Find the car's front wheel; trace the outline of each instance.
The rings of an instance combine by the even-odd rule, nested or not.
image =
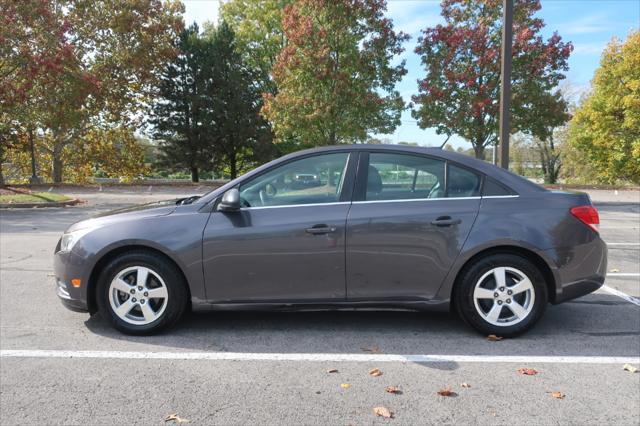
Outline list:
[[[463,270],[455,294],[456,308],[466,322],[482,333],[507,337],[521,334],[533,326],[544,312],[547,302],[547,288],[543,275],[532,262],[521,256],[510,254],[495,254],[480,259]]]
[[[98,283],[97,294],[98,307],[103,317],[109,321],[115,328],[125,333],[138,335],[153,334],[176,323],[183,313],[187,305],[187,293],[184,280],[178,269],[161,256],[151,252],[137,251],[121,255],[109,262],[102,272]]]

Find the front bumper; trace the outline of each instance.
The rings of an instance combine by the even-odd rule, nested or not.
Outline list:
[[[86,269],[84,259],[73,252],[63,252],[57,251],[54,256],[54,268],[56,291],[57,295],[65,307],[76,312],[88,312],[89,310],[87,299],[88,274],[84,273]],[[80,279],[81,285],[75,288],[71,283],[71,279]]]
[[[607,271],[607,245],[599,236],[589,243],[567,248],[546,250],[545,255],[552,259],[556,266],[553,271],[556,282],[556,293],[552,303],[560,303],[589,294],[597,290],[604,284]]]

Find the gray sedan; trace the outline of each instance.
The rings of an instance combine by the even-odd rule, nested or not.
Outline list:
[[[191,197],[119,210],[73,224],[63,235],[55,250],[55,271],[58,296],[69,309],[99,313],[117,329],[130,334],[151,334],[175,324],[186,310],[247,309],[285,309],[400,308],[416,310],[455,310],[467,323],[482,333],[513,337],[535,325],[549,303],[558,303],[593,292],[604,283],[607,259],[606,245],[598,235],[598,214],[586,194],[549,191],[507,171],[463,155],[436,149],[377,145],[354,145],[322,148],[295,153],[266,164],[201,197]]]

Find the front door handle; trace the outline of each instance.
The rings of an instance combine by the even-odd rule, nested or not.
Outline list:
[[[432,225],[440,227],[446,227],[454,225],[457,225],[461,223],[461,219],[453,219],[449,216],[442,216],[430,222]]]
[[[336,227],[331,227],[325,224],[318,224],[306,229],[306,232],[310,234],[317,235],[327,234],[332,233],[336,231]]]

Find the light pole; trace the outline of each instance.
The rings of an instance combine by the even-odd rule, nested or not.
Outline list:
[[[509,169],[509,144],[510,122],[511,84],[512,50],[513,0],[503,0],[503,19],[502,42],[501,65],[501,83],[500,106],[499,133],[500,149],[500,166],[505,169]]]

